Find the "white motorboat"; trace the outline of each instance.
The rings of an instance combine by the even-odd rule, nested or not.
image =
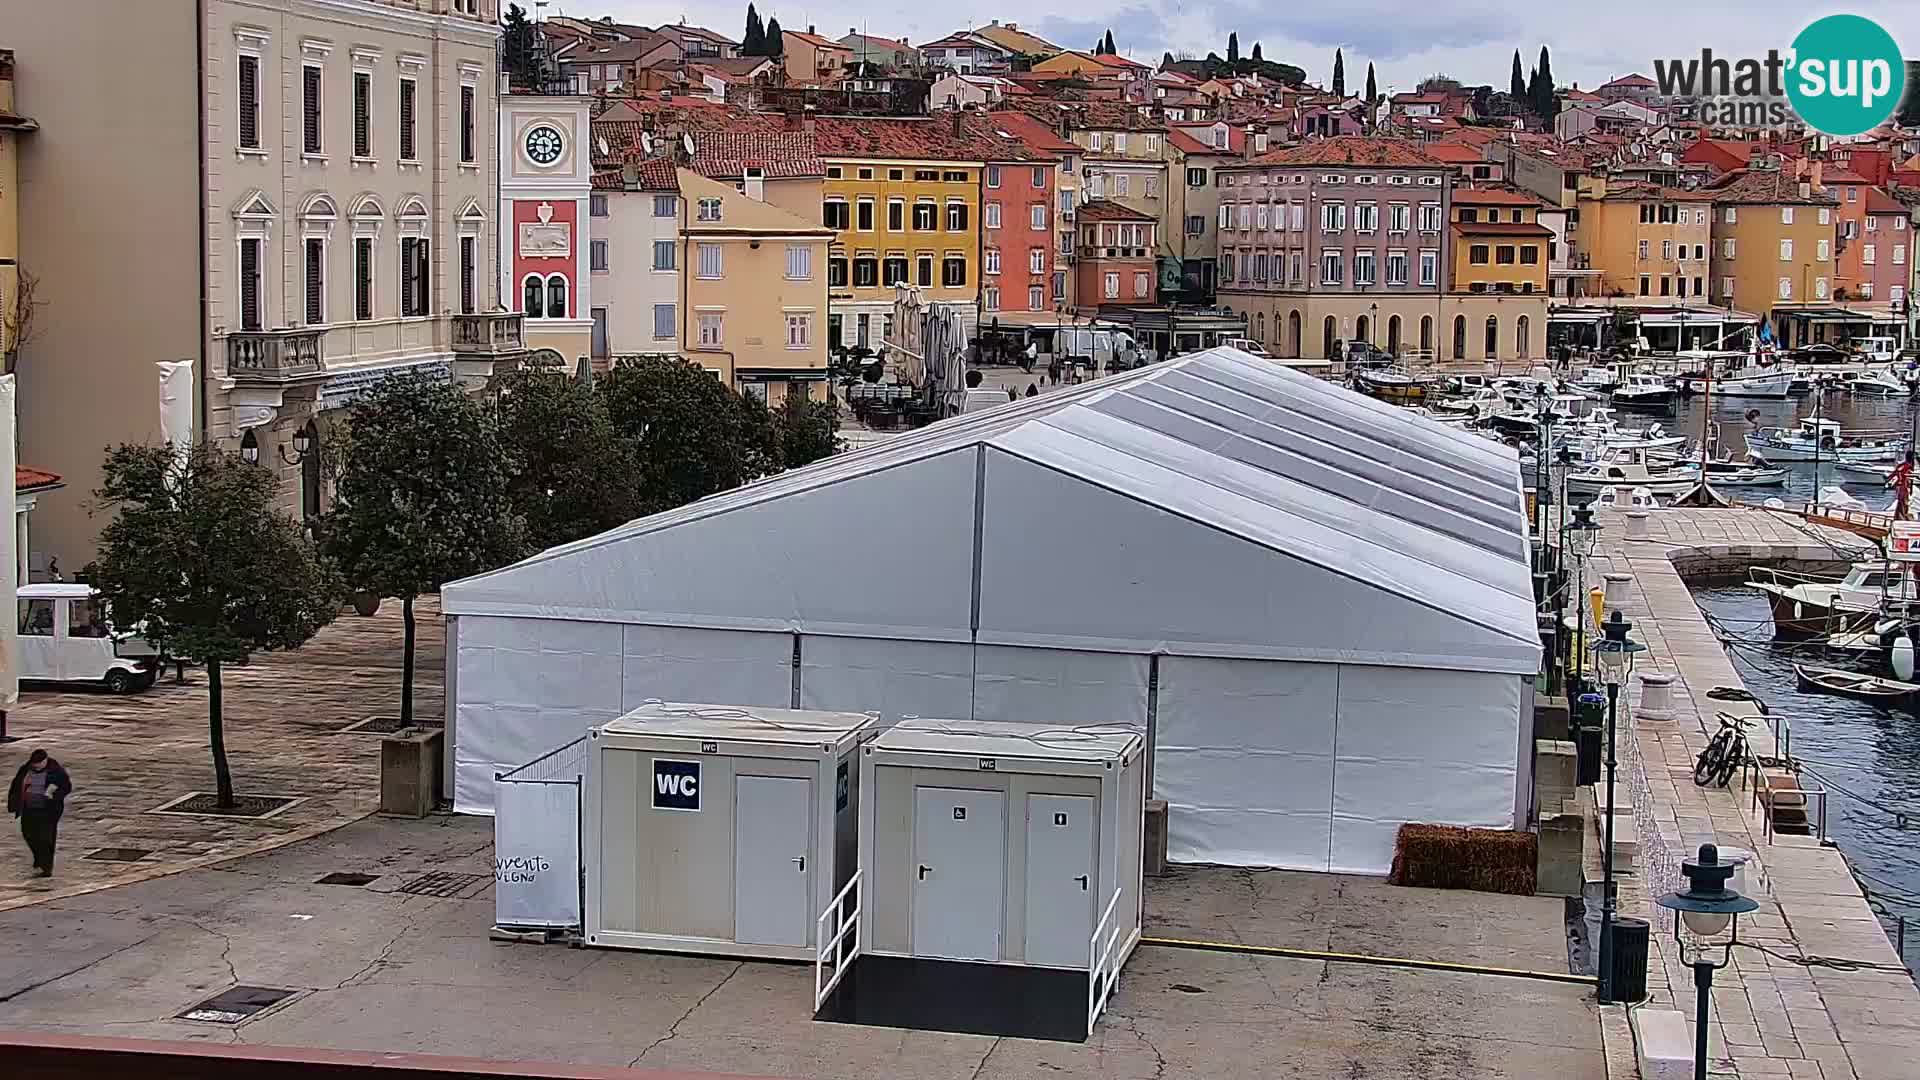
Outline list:
[[[1895,397],[1910,396],[1912,388],[1888,368],[1857,371],[1843,384],[1849,393],[1860,396]]]
[[[1628,376],[1612,390],[1610,400],[1613,407],[1635,409],[1671,409],[1676,403],[1677,393],[1666,380],[1650,375],[1635,374]]]
[[[1785,485],[1790,471],[1779,467],[1767,467],[1735,463],[1710,462],[1707,475],[1709,485],[1715,487],[1768,487]]]
[[[1878,482],[1884,484],[1890,481],[1897,466],[1867,462],[1851,462],[1843,461],[1835,467],[1835,471],[1842,476],[1844,482]]]
[[[1897,460],[1907,452],[1907,440],[1845,433],[1836,420],[1810,417],[1802,420],[1798,428],[1766,428],[1748,432],[1745,437],[1750,458],[1764,462],[1819,461],[1841,463],[1883,462]]]
[[[1509,399],[1498,390],[1490,387],[1484,387],[1465,396],[1436,400],[1429,407],[1443,413],[1471,416],[1483,419],[1507,415],[1516,411]]]
[[[1706,353],[1690,351],[1679,355],[1684,360],[1698,359],[1701,363],[1700,370],[1684,379],[1682,384],[1688,393],[1712,393],[1717,396],[1735,398],[1785,399],[1793,392],[1796,374],[1790,365],[1763,366],[1751,362],[1752,358],[1743,353]],[[1724,362],[1724,371],[1714,372],[1715,362]]]
[[[1686,464],[1668,465],[1650,464],[1647,455],[1637,450],[1615,451],[1589,469],[1569,473],[1563,481],[1569,494],[1597,494],[1609,487],[1644,488],[1656,495],[1676,496],[1685,493],[1697,485],[1698,467]]]
[[[1803,640],[1868,625],[1877,619],[1883,600],[1908,601],[1919,599],[1913,577],[1900,565],[1875,561],[1854,563],[1842,580],[1822,579],[1767,567],[1751,567],[1748,585],[1766,595],[1770,604],[1776,640]]]

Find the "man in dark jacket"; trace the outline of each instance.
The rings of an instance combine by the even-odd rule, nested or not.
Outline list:
[[[36,877],[52,877],[58,824],[64,809],[65,798],[73,791],[70,777],[63,767],[44,750],[35,750],[15,775],[7,794],[7,810],[20,819],[22,833],[33,857]]]

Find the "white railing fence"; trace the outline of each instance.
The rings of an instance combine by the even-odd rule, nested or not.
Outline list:
[[[858,870],[816,919],[815,1008],[817,1012],[848,971],[850,962],[858,955],[858,926],[861,913],[860,885],[863,872]]]
[[[1087,1033],[1090,1038],[1098,1018],[1108,1003],[1116,976],[1115,963],[1119,938],[1124,928],[1118,925],[1108,926],[1113,923],[1121,892],[1115,888],[1090,938],[1087,1025]]]

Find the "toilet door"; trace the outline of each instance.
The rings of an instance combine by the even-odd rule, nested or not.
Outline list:
[[[1095,895],[1100,886],[1095,869],[1095,801],[1092,797],[1031,794],[1027,796],[1026,855],[1025,960],[1030,964],[1087,969],[1094,923],[1106,899]]]
[[[915,788],[914,851],[912,890],[911,952],[916,956],[987,960],[1000,960],[1005,870],[1005,793],[998,791],[929,787]]]

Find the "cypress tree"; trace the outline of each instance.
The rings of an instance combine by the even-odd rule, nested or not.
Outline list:
[[[1108,29],[1102,43],[1102,54],[1107,55],[1117,55],[1117,50],[1111,29]]]
[[[1258,63],[1263,61],[1261,46],[1257,40],[1253,45],[1251,52],[1250,57],[1254,62]]]
[[[1519,51],[1517,48],[1513,55],[1509,95],[1518,101],[1527,99],[1527,87]]]
[[[1345,92],[1343,55],[1340,49],[1336,49],[1332,78],[1332,93],[1344,98]]]
[[[769,18],[766,24],[764,48],[762,55],[777,59],[784,55],[784,45],[783,32],[776,16]]]
[[[1539,96],[1535,104],[1536,111],[1544,120],[1551,121],[1557,113],[1557,102],[1553,77],[1551,72],[1550,57],[1547,48],[1544,44],[1541,48],[1538,69],[1540,86],[1537,91]]]
[[[743,55],[753,56],[764,55],[765,41],[765,33],[761,18],[750,1],[747,11],[741,51]]]
[[[1378,96],[1374,65],[1370,61],[1367,68],[1365,90],[1366,112],[1369,130],[1374,126]]]
[[[1239,46],[1236,32],[1230,32],[1227,48],[1227,59],[1229,63],[1237,63],[1240,58]]]

